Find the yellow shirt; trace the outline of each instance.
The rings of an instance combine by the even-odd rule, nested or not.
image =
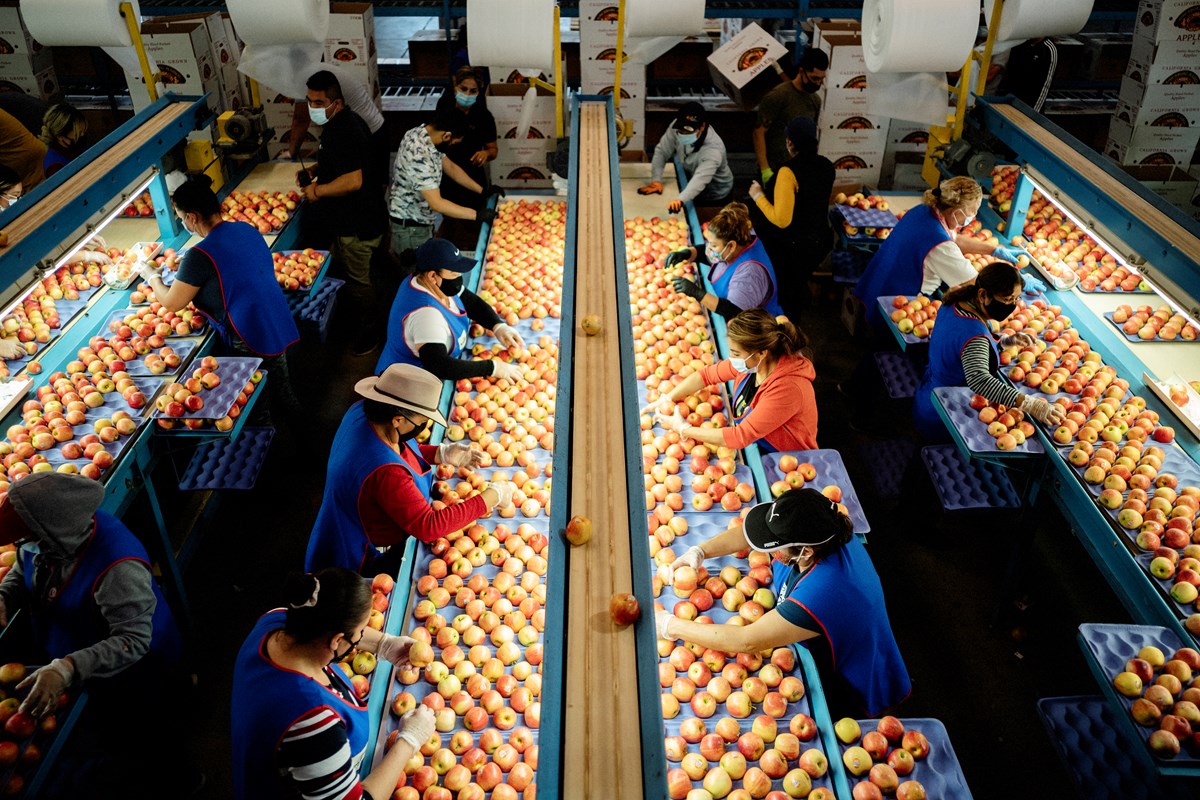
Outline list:
[[[795,199],[799,186],[795,176],[791,169],[787,167],[782,167],[775,173],[774,198],[774,203],[768,200],[765,194],[759,196],[755,201],[757,206],[764,215],[772,224],[781,229],[786,228],[791,224],[794,210]]]
[[[27,130],[21,122],[6,112],[0,110],[0,163],[14,170],[21,180],[23,190],[27,193],[45,179],[44,162],[47,152],[47,146]]]

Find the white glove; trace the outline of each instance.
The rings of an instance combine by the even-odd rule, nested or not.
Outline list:
[[[149,284],[155,278],[161,278],[161,269],[158,265],[143,261],[137,261],[136,274]]]
[[[513,505],[512,497],[515,488],[513,484],[507,481],[496,481],[488,484],[486,488],[490,488],[496,492],[499,498],[496,508],[507,508]]]
[[[459,467],[474,468],[480,465],[483,460],[484,453],[464,442],[447,442],[438,446],[437,463]]]
[[[1051,403],[1043,398],[1027,396],[1020,407],[1022,411],[1042,423],[1049,426],[1057,426],[1065,418],[1065,412],[1061,405]]]
[[[673,585],[673,571],[679,567],[688,566],[698,570],[705,559],[705,554],[702,548],[698,545],[690,547],[670,564],[659,566],[658,575],[665,585]]]
[[[28,695],[21,705],[19,710],[40,718],[56,708],[61,693],[69,686],[74,675],[74,669],[70,662],[63,659],[55,659],[47,665],[36,670],[15,687],[18,691],[31,687]]]
[[[517,330],[511,326],[505,323],[501,323],[493,328],[493,334],[500,344],[507,348],[514,348],[524,349],[525,345],[524,341]]]
[[[389,662],[398,668],[402,669],[410,666],[408,658],[409,650],[416,640],[410,637],[382,634],[377,647],[376,654],[379,658]]]
[[[0,338],[0,359],[7,360],[14,360],[22,358],[27,355],[26,349],[20,341],[14,337],[8,337],[4,338]]]
[[[433,710],[426,705],[422,704],[406,713],[401,717],[399,738],[407,743],[412,747],[414,752],[418,751],[435,733],[435,716]]]
[[[670,633],[670,624],[675,618],[670,612],[663,610],[657,610],[655,613],[655,618],[656,634],[659,639],[673,640],[677,638]]]
[[[673,431],[682,433],[686,426],[686,422],[677,407],[671,415],[656,412],[655,421],[667,431]]]
[[[1017,347],[1021,348],[1034,346],[1036,342],[1036,338],[1029,333],[1021,332],[1017,332],[1009,335],[1001,336],[998,342],[999,349],[1006,349],[1012,347]]]
[[[523,381],[524,377],[523,369],[519,365],[503,362],[499,360],[492,360],[493,368],[492,376],[499,379],[506,379],[513,382]]]

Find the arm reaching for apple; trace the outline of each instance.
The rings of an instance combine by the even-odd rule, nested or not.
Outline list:
[[[374,643],[369,640],[375,637],[368,637],[364,630],[363,645],[369,650],[372,643],[375,647],[375,652],[378,657],[389,662],[398,668],[404,668],[410,666],[409,659],[409,651],[416,640],[410,637],[389,635],[377,632],[378,636]]]
[[[493,334],[500,344],[506,348],[512,348],[525,349],[526,345],[523,339],[515,328],[505,323],[497,324],[493,329]]]
[[[483,460],[483,452],[464,442],[449,442],[439,445],[437,453],[437,463],[473,469],[479,466]]]
[[[665,585],[673,585],[674,575],[675,570],[682,567],[689,567],[695,570],[699,569],[705,558],[705,550],[700,546],[692,546],[670,564],[659,566],[658,575]]]
[[[498,508],[507,508],[513,506],[513,499],[514,485],[507,481],[496,481],[488,484],[484,492],[491,490],[497,494],[498,499],[494,506]]]
[[[669,634],[666,638],[683,641],[728,653],[755,653],[800,642],[818,637],[821,633],[794,625],[785,619],[778,611],[773,609],[755,622],[741,627],[722,625],[701,624],[675,617],[666,612],[656,612],[656,632]],[[670,616],[670,620],[660,621],[659,613]]]
[[[1020,332],[1011,334],[1001,336],[998,341],[998,346],[1002,349],[1013,347],[1023,348],[1028,347],[1033,347],[1037,341],[1031,334]]]
[[[25,349],[21,342],[14,337],[0,338],[0,359],[5,360],[13,360],[21,358],[27,354]]]
[[[55,659],[26,677],[16,688],[18,691],[29,688],[30,692],[20,706],[20,711],[41,718],[56,708],[60,694],[69,686],[74,676],[74,667],[68,657]]]
[[[492,376],[500,379],[504,379],[513,382],[520,382],[524,380],[524,372],[519,365],[504,362],[494,359]]]
[[[1044,424],[1053,427],[1058,426],[1065,417],[1065,409],[1060,405],[1051,403],[1043,398],[1026,396],[1020,408],[1025,413]]]
[[[361,782],[362,788],[373,797],[379,798],[390,797],[400,779],[403,777],[405,764],[435,732],[435,716],[433,710],[421,704],[403,715],[400,720],[399,734],[396,741],[381,760]]]

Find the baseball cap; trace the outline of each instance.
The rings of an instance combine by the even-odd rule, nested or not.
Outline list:
[[[689,102],[680,109],[675,120],[675,127],[678,131],[686,133],[691,133],[695,131],[705,123],[706,119],[706,114],[704,108],[700,103],[694,102]]]
[[[380,375],[362,379],[355,384],[355,391],[362,397],[416,412],[431,419],[444,427],[448,425],[438,406],[443,387],[443,381],[425,370],[409,364],[392,364]]]
[[[798,116],[789,121],[786,127],[786,134],[788,139],[795,145],[802,144],[808,142],[813,142],[817,140],[817,131],[815,123],[811,118],[803,116]]]
[[[846,529],[836,504],[814,489],[805,488],[788,491],[771,503],[759,504],[749,511],[743,526],[745,536],[753,551],[768,552],[790,546],[816,546],[830,541]]]
[[[459,273],[466,273],[475,267],[476,263],[474,259],[463,256],[458,248],[449,240],[438,238],[432,238],[420,245],[415,251],[416,259],[416,272],[422,272],[443,269]]]

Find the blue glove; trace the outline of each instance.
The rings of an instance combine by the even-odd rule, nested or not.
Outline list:
[[[1015,264],[1019,256],[1024,254],[1021,250],[1010,247],[1000,246],[996,247],[991,254],[995,257]]]
[[[1022,276],[1024,280],[1024,292],[1029,295],[1035,295],[1041,293],[1045,293],[1047,287],[1045,283],[1035,276],[1023,273]]]

